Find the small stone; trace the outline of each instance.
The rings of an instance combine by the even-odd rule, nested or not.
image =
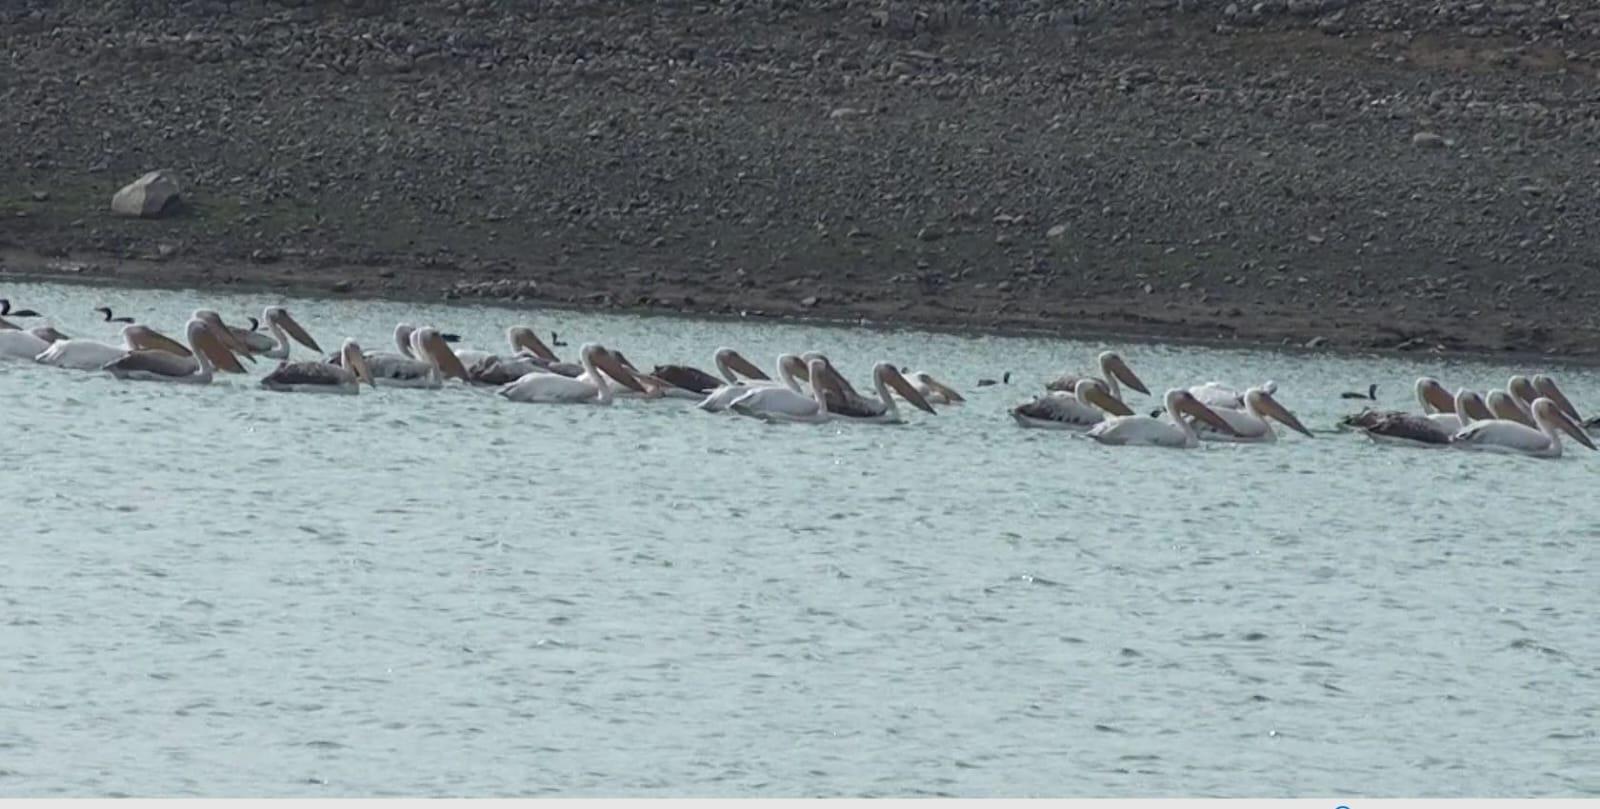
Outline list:
[[[331,288],[332,292],[345,293],[351,291],[353,288],[353,282],[346,280],[341,280],[334,283]]]
[[[44,202],[50,200],[50,196],[49,192],[36,190],[37,191],[32,191],[30,195],[33,200],[37,202]]]
[[[832,110],[829,114],[829,119],[846,119],[859,117],[866,114],[866,110],[858,108],[844,107],[840,107]]]
[[[1046,233],[1047,238],[1054,239],[1062,239],[1067,233],[1068,229],[1065,224],[1058,224],[1049,228]]]
[[[818,296],[813,295],[805,298],[800,301],[801,306],[805,308],[814,308],[821,302]]]
[[[1447,145],[1447,141],[1440,135],[1434,132],[1422,131],[1414,134],[1412,138],[1412,144],[1416,146],[1427,148],[1442,148]]]
[[[942,238],[944,234],[940,228],[930,225],[919,230],[917,235],[920,240],[925,241],[936,241]]]
[[[1321,336],[1317,336],[1310,339],[1305,343],[1305,347],[1313,349],[1321,347],[1326,344],[1327,338]]]

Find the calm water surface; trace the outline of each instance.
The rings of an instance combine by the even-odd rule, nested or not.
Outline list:
[[[858,378],[880,357],[936,372],[970,390],[969,405],[902,425],[770,426],[669,401],[596,407],[512,404],[481,390],[378,391],[351,398],[272,394],[237,376],[207,387],[118,382],[106,375],[0,363],[3,518],[10,539],[0,561],[0,795],[1167,795],[1591,795],[1600,793],[1600,578],[1597,455],[1572,448],[1561,461],[1381,448],[1344,433],[1190,452],[1120,448],[1014,427],[1003,413],[1056,371],[1087,366],[1101,346],[1081,343],[459,307],[12,284],[4,292],[77,336],[113,337],[88,309],[104,302],[175,334],[202,300],[233,322],[282,301],[329,348],[347,334],[382,349],[395,322],[433,323],[494,349],[504,326],[528,322],[572,340],[603,339],[641,364],[688,360],[705,366],[714,347],[733,344],[767,366],[780,350],[824,349]],[[1276,379],[1282,400],[1316,430],[1353,408],[1336,394],[1378,381],[1384,405],[1409,406],[1409,380],[1434,372],[1450,386],[1499,386],[1515,370],[1555,370],[1579,407],[1600,407],[1600,375],[1585,371],[1127,345],[1123,353],[1152,387]],[[1008,370],[1015,385],[973,389],[974,380]]]

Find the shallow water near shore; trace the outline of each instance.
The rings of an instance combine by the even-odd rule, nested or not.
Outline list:
[[[1132,345],[1119,347],[1151,388],[1275,379],[1281,400],[1320,434],[1262,446],[1208,446],[1195,452],[1118,448],[1014,426],[1004,412],[1058,371],[1088,366],[1100,344],[523,310],[15,283],[3,292],[73,335],[110,340],[117,332],[89,310],[104,303],[174,335],[201,304],[236,322],[281,302],[330,350],[346,335],[385,351],[397,320],[462,333],[465,346],[498,350],[504,327],[525,322],[570,341],[601,340],[639,363],[709,363],[714,348],[730,344],[765,366],[782,350],[825,350],[858,382],[879,358],[931,371],[969,393],[969,403],[899,425],[772,426],[699,412],[683,401],[622,402],[610,408],[513,404],[480,389],[364,391],[358,398],[279,395],[237,376],[207,387],[121,382],[104,375],[0,362],[7,463],[0,470],[10,543],[1,560],[0,795],[1179,795],[1600,795],[1596,746],[1600,511],[1591,503],[1600,456],[1572,446],[1560,461],[1380,447],[1329,428],[1358,405],[1337,395],[1377,381],[1381,406],[1412,407],[1410,381],[1426,372],[1452,386],[1499,387],[1512,372],[1551,371],[1585,412],[1600,405],[1600,373],[1591,370]],[[972,387],[1011,370],[1013,385]]]

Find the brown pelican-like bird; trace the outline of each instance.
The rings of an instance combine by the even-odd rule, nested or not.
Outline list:
[[[831,366],[826,359],[822,359],[824,373],[820,379],[813,373],[811,380],[812,387],[821,389],[830,412],[835,415],[852,420],[880,423],[904,423],[893,394],[897,393],[916,408],[935,415],[934,408],[894,365],[888,362],[879,362],[874,366],[873,375],[876,399],[856,395],[850,397],[842,387],[843,379]]]
[[[193,357],[182,357],[162,350],[136,350],[106,364],[103,369],[120,379],[198,384],[211,383],[215,369],[225,370],[236,373],[243,373],[244,369],[228,347],[225,332],[207,320],[196,317],[187,322],[186,333]]]
[[[685,365],[656,365],[649,376],[662,381],[667,387],[663,394],[670,397],[702,399],[714,390],[726,384],[739,384],[741,375],[747,379],[759,381],[771,381],[765,373],[734,349],[722,346],[714,352],[713,363],[721,378],[694,367]]]
[[[341,347],[341,365],[315,361],[283,362],[261,380],[262,386],[269,390],[284,392],[303,392],[349,394],[358,394],[361,382],[375,386],[359,345],[354,339],[346,339]]]
[[[958,391],[924,371],[917,371],[906,374],[911,383],[924,397],[930,404],[955,405],[963,404],[966,400]]]
[[[1118,353],[1111,351],[1104,351],[1097,356],[1097,363],[1101,374],[1099,378],[1114,398],[1123,399],[1119,382],[1142,394],[1149,395],[1149,390]],[[1068,373],[1060,376],[1046,385],[1046,390],[1069,392],[1075,391],[1079,374]]]
[[[1105,420],[1107,414],[1118,416],[1133,415],[1133,411],[1122,401],[1113,397],[1104,382],[1091,378],[1081,378],[1073,392],[1052,391],[1015,407],[1010,411],[1014,420],[1022,427],[1077,431],[1082,432]]]

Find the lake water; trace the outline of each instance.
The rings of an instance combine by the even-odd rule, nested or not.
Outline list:
[[[1600,457],[1571,445],[1560,461],[1382,447],[1342,432],[1194,451],[1118,448],[1013,425],[1004,412],[1060,370],[1088,367],[1100,344],[525,310],[9,283],[1,293],[77,336],[114,337],[89,309],[103,302],[176,335],[192,308],[209,305],[232,322],[281,302],[329,349],[347,335],[383,349],[397,320],[436,325],[487,349],[514,323],[613,346],[639,364],[709,361],[715,346],[734,345],[766,367],[779,351],[825,350],[859,382],[879,358],[932,371],[968,391],[970,403],[896,427],[850,424],[770,426],[673,401],[623,402],[612,408],[515,404],[477,389],[364,391],[358,398],[273,394],[238,376],[207,387],[121,382],[104,375],[0,362],[4,554],[0,556],[0,795],[640,795],[1279,796],[1284,795],[1599,795],[1600,511],[1593,498]],[[1411,408],[1410,381],[1427,372],[1454,386],[1500,386],[1512,372],[1554,371],[1581,410],[1600,406],[1600,373],[1391,358],[1326,357],[1135,344],[1118,346],[1151,387],[1276,379],[1283,403],[1319,432],[1354,407],[1336,395],[1377,381],[1383,405]],[[973,388],[1010,369],[1014,384]]]

